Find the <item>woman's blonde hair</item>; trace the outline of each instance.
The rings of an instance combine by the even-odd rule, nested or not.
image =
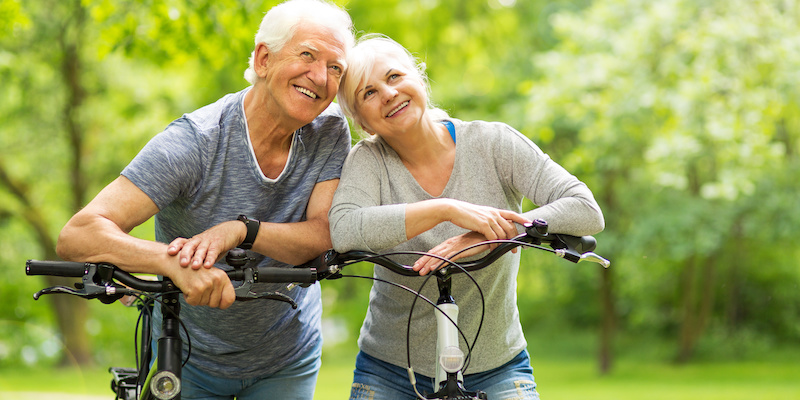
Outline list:
[[[404,47],[389,37],[379,34],[368,34],[359,38],[355,46],[347,54],[347,68],[341,79],[338,94],[338,103],[346,115],[353,121],[353,125],[363,131],[363,118],[358,112],[356,106],[356,94],[364,85],[366,80],[371,74],[378,58],[382,56],[391,58],[399,62],[401,66],[407,69],[412,77],[417,79],[422,83],[426,93],[427,111],[434,120],[449,118],[447,113],[433,105],[427,76],[425,72],[426,65],[415,57]]]

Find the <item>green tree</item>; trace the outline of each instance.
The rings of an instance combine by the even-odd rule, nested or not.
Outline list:
[[[728,321],[727,327],[746,325],[754,329],[771,328],[763,334],[797,337],[797,320],[771,320],[756,307],[768,303],[797,311],[798,296],[785,294],[797,287],[798,271],[790,261],[797,253],[798,213],[790,207],[798,193],[797,185],[789,183],[797,172],[800,129],[800,92],[796,72],[800,67],[800,9],[796,1],[671,1],[599,0],[582,13],[560,13],[553,21],[560,42],[554,50],[537,56],[535,63],[544,76],[533,85],[527,117],[538,129],[537,138],[555,149],[577,137],[578,147],[565,151],[567,167],[573,171],[586,171],[609,221],[603,247],[610,242],[617,263],[613,271],[618,288],[612,295],[624,310],[622,315],[630,328],[656,327],[676,338],[676,361],[688,361],[712,321]],[[779,296],[751,283],[766,279],[779,290]],[[759,299],[759,305],[743,301],[742,296]],[[770,271],[768,279],[754,265]]]
[[[11,246],[1,257],[20,269],[25,258],[56,259],[55,244],[59,230],[71,215],[86,204],[99,189],[112,180],[149,138],[184,111],[198,107],[207,98],[227,89],[238,79],[201,80],[220,72],[212,68],[201,70],[188,55],[200,48],[207,65],[229,67],[233,58],[215,56],[227,37],[220,34],[213,46],[190,46],[187,38],[206,45],[200,38],[213,32],[217,19],[192,18],[185,24],[170,23],[181,12],[155,1],[143,8],[140,2],[68,1],[46,0],[22,3],[14,0],[2,0],[0,14],[4,22],[0,31],[0,72],[4,89],[0,98],[0,144],[6,150],[0,158],[0,228],[8,244],[26,240],[37,244],[35,249],[25,246]],[[66,348],[61,362],[91,363],[92,350],[86,330],[89,313],[86,300],[68,296],[48,296],[60,334]],[[169,30],[171,40],[160,40],[161,47],[149,45],[157,38],[159,30]],[[72,285],[69,279],[47,277],[46,285]],[[215,11],[233,3],[206,5],[207,15],[216,16]],[[21,310],[26,308],[29,294],[12,300]],[[247,53],[239,55],[237,69],[244,70]],[[235,19],[226,23],[234,30],[242,25]],[[229,9],[235,14],[246,7],[237,4]],[[199,28],[190,22],[204,20]],[[193,35],[181,34],[181,30],[192,31]],[[245,86],[239,71],[239,85]]]

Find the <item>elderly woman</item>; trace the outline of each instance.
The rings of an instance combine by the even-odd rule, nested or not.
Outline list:
[[[388,38],[373,35],[361,40],[347,56],[348,69],[341,81],[338,100],[348,116],[370,136],[354,146],[346,161],[329,215],[334,249],[341,252],[357,249],[379,252],[400,251],[427,251],[447,258],[467,246],[489,239],[507,239],[517,234],[521,224],[538,217],[548,221],[551,232],[579,235],[595,234],[605,227],[601,211],[588,187],[544,154],[535,144],[505,123],[477,121],[461,121],[430,105],[426,78],[421,67],[405,48]],[[516,304],[516,280],[520,261],[519,254],[507,253],[492,266],[474,274],[485,295],[487,314],[465,378],[465,387],[486,390],[490,399],[538,398]],[[372,286],[368,311],[360,335],[351,398],[398,399],[416,397],[407,378],[405,346],[406,324],[413,297],[394,286],[377,281]],[[419,304],[411,330],[411,355],[422,389],[430,393],[439,389],[432,387],[436,334],[433,308]],[[458,274],[453,278],[453,292],[458,294],[460,304],[479,304],[479,294],[467,277]],[[480,317],[480,306],[462,307],[458,323],[468,337],[474,337]],[[395,260],[411,265],[423,275],[433,270],[440,261],[430,257],[397,256]],[[423,278],[403,277],[377,267],[373,272],[377,278],[417,288]],[[522,197],[530,198],[537,208],[521,213]],[[485,250],[484,246],[457,256],[466,257]],[[435,288],[424,295],[436,298]]]
[[[262,20],[245,78],[253,85],[181,117],[152,139],[114,181],[69,221],[60,234],[57,251],[63,259],[85,262],[111,262],[130,272],[150,273],[169,277],[184,293],[181,316],[192,342],[191,356],[183,371],[183,399],[312,399],[320,364],[321,344],[321,306],[319,285],[287,292],[285,285],[259,286],[260,291],[283,291],[300,306],[296,311],[282,303],[265,301],[236,302],[232,284],[223,271],[215,266],[216,259],[234,246],[251,249],[258,265],[280,266],[303,263],[330,248],[327,214],[350,143],[347,120],[333,101],[346,65],[345,57],[354,40],[350,15],[331,3],[315,0],[290,0],[271,9]],[[156,242],[138,239],[128,234],[131,229],[155,215]],[[160,309],[155,307],[154,334],[157,338],[160,330]]]

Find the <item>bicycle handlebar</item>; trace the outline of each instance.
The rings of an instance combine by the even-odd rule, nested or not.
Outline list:
[[[104,265],[112,267],[112,277],[129,288],[143,292],[156,293],[162,293],[175,289],[169,288],[160,281],[150,281],[139,278],[110,264],[82,263],[78,262],[26,260],[26,275],[32,276],[37,275],[42,275],[79,278],[89,274],[91,268],[97,268]],[[311,269],[268,267],[253,267],[255,282],[280,283],[313,283],[317,281],[315,271]],[[246,279],[246,270],[237,269],[225,272],[232,281],[242,281]]]
[[[111,264],[103,263],[85,263],[65,261],[50,261],[26,260],[26,274],[82,278],[82,282],[77,284],[75,289],[63,286],[46,288],[34,294],[34,300],[45,294],[60,293],[74,295],[89,299],[97,298],[106,303],[112,302],[126,295],[134,295],[143,293],[166,293],[180,290],[168,279],[157,281],[141,279]],[[293,308],[298,307],[290,297],[278,292],[267,292],[257,293],[253,291],[253,284],[257,282],[274,283],[289,283],[312,284],[318,280],[315,269],[300,269],[257,266],[245,267],[249,260],[244,250],[234,249],[229,251],[226,260],[228,264],[238,268],[226,272],[231,281],[242,281],[234,288],[237,300],[248,300],[265,298],[283,301],[291,304]]]
[[[396,262],[384,255],[366,251],[351,251],[340,253],[330,250],[315,259],[294,268],[266,267],[246,267],[249,259],[243,249],[233,249],[227,253],[226,262],[235,268],[227,273],[231,281],[243,281],[235,290],[238,300],[269,298],[286,301],[297,307],[288,296],[275,292],[257,294],[252,291],[253,284],[257,282],[276,283],[311,284],[324,279],[335,279],[341,276],[340,271],[343,266],[363,261],[369,261],[387,268],[396,273],[407,276],[420,276],[410,267]],[[83,278],[82,283],[77,285],[78,290],[61,286],[44,289],[33,295],[36,300],[43,294],[56,293],[66,293],[88,298],[99,298],[105,302],[111,302],[125,295],[139,292],[160,293],[179,290],[170,280],[154,281],[141,279],[113,265],[104,263],[86,263],[63,261],[49,261],[27,260],[25,274]],[[498,245],[478,260],[457,263],[462,268],[451,268],[453,263],[434,272],[443,278],[454,272],[478,270],[491,264],[508,251],[522,245],[549,251],[572,262],[589,261],[596,262],[608,268],[611,262],[592,252],[596,246],[596,240],[591,236],[578,237],[564,234],[547,234],[547,223],[541,219],[525,225],[525,232],[510,240],[490,241]],[[553,250],[545,248],[542,244],[548,244]]]
[[[450,268],[452,264],[434,272],[444,277],[453,272],[478,270],[493,263],[504,254],[516,247],[523,245],[550,251],[563,258],[574,263],[589,261],[599,263],[607,269],[610,265],[610,261],[592,252],[596,248],[597,242],[593,236],[575,236],[564,234],[549,234],[547,222],[539,219],[525,225],[525,232],[510,240],[491,241],[499,245],[477,260],[462,262],[458,262],[459,268]],[[317,270],[318,280],[338,278],[341,267],[361,261],[368,261],[382,266],[398,274],[406,276],[419,276],[419,272],[415,271],[410,267],[396,262],[384,255],[366,251],[357,250],[340,253],[333,250],[329,250],[318,258],[295,269],[302,269],[311,268]],[[542,247],[541,244],[548,244],[552,250]]]

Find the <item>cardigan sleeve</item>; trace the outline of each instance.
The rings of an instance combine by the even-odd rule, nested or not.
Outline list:
[[[340,181],[329,212],[329,220],[334,251],[342,252],[353,250],[364,250],[376,252],[393,247],[407,240],[405,226],[405,204],[390,204],[382,205],[382,185],[388,185],[387,168],[379,147],[367,145],[363,142],[356,145],[348,156],[344,164]]]
[[[553,160],[528,138],[512,128],[507,126],[505,134],[504,146],[508,146],[505,153],[513,156],[499,159],[500,167],[507,170],[503,176],[511,177],[511,184],[519,190],[538,207],[523,213],[529,219],[541,218],[548,222],[550,232],[577,235],[591,235],[602,231],[605,225],[602,212],[591,191],[585,184]]]

